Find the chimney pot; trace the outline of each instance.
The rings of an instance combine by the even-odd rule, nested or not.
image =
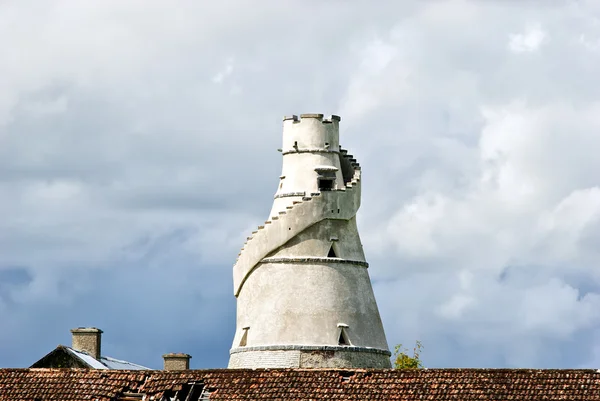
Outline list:
[[[164,370],[170,371],[181,370],[189,370],[189,363],[191,358],[191,355],[183,353],[169,353],[163,355],[164,363]]]
[[[103,331],[94,327],[85,328],[85,326],[71,330],[72,336],[72,348],[77,351],[81,351],[86,353],[98,360],[101,358],[101,336]]]

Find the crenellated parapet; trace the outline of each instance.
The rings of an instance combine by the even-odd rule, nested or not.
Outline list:
[[[328,118],[324,118],[322,114],[301,114],[299,119],[296,115],[284,117],[283,124],[283,135],[282,152],[284,155],[304,152],[324,152],[337,153],[339,149],[339,127],[340,117],[333,115]]]
[[[341,122],[341,117],[336,115],[332,115],[325,119],[323,114],[313,113],[308,114],[300,114],[300,118],[296,115],[283,116],[283,121],[291,120],[294,122],[299,122],[303,119],[309,119],[307,118],[317,119],[324,123]]]

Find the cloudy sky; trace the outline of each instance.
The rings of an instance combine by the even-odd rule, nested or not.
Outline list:
[[[190,352],[193,368],[226,367],[234,329],[235,301],[232,291],[232,265],[246,235],[267,217],[280,173],[281,116],[313,112],[342,115],[341,142],[363,165],[363,197],[359,226],[389,344],[423,342],[426,367],[600,367],[600,2],[593,0],[270,1],[228,0],[218,2],[139,0],[0,0],[0,367],[27,367],[59,344],[70,344],[70,327],[95,326],[104,329],[103,353],[160,369],[164,352]]]

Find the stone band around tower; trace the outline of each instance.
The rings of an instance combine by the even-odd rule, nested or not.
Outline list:
[[[388,350],[384,350],[360,347],[285,345],[284,346],[275,345],[271,346],[246,347],[231,349],[230,354],[230,361],[229,368],[253,368],[259,365],[264,368],[312,368],[324,366],[331,368],[378,368],[382,369],[389,368],[389,358],[391,354]]]

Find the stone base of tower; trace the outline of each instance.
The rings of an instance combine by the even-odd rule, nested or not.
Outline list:
[[[391,368],[390,351],[370,348],[354,347],[320,346],[301,346],[287,345],[285,346],[264,346],[235,348],[230,351],[230,358],[228,368],[347,368],[376,368],[380,369]]]

